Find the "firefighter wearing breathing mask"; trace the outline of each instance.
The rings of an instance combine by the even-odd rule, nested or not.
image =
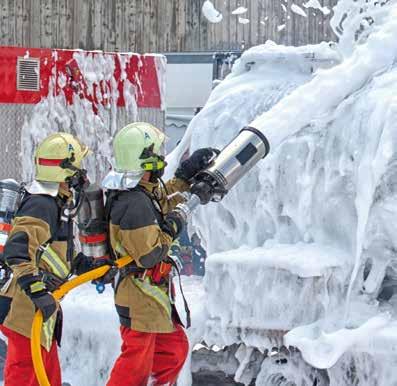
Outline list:
[[[41,345],[43,358],[49,380],[52,386],[61,386],[61,375],[56,345],[60,342],[62,323],[62,311],[51,293],[62,284],[73,273],[80,274],[103,262],[96,262],[80,253],[76,257],[73,247],[73,226],[71,214],[77,206],[81,193],[88,184],[85,170],[81,168],[81,162],[90,150],[69,133],[57,133],[45,138],[37,148],[35,155],[35,180],[27,186],[12,225],[12,229],[4,248],[3,258],[12,271],[12,277],[2,288],[0,294],[0,330],[8,339],[7,353],[4,374],[5,386],[29,386],[38,385],[34,371],[31,355],[30,338],[32,323],[36,309],[41,310],[44,320]]]
[[[214,152],[212,149],[199,149],[178,168],[176,177],[164,184],[161,179],[166,165],[161,150],[165,137],[160,130],[147,123],[132,123],[120,130],[114,138],[113,145],[115,160],[115,168],[104,178],[103,185],[108,191],[107,207],[109,222],[109,232],[114,259],[128,255],[134,258],[133,263],[121,270],[115,284],[115,297],[116,309],[120,320],[122,341],[121,354],[115,363],[107,386],[136,386],[146,385],[151,378],[154,385],[174,385],[188,353],[188,342],[173,303],[173,290],[170,275],[172,265],[169,256],[170,247],[185,225],[185,221],[179,213],[173,210],[182,200],[178,192],[189,191],[189,180],[198,172],[206,167]]]

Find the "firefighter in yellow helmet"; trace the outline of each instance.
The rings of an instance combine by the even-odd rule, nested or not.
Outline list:
[[[43,315],[44,321],[42,336],[42,351],[47,373],[52,386],[61,386],[61,376],[56,341],[60,341],[62,322],[62,312],[51,292],[61,285],[73,271],[81,273],[92,268],[93,261],[81,254],[75,256],[73,249],[73,222],[68,214],[74,208],[88,182],[85,170],[81,168],[81,162],[90,150],[72,135],[65,133],[57,133],[49,136],[40,143],[35,152],[35,179],[27,188],[12,224],[12,229],[4,248],[3,259],[12,271],[12,277],[2,288],[0,294],[0,330],[8,339],[8,348],[4,372],[4,378],[6,386],[37,385],[30,352],[30,333],[35,310],[40,309]]]
[[[173,210],[178,203],[182,201],[177,192],[189,191],[189,180],[198,172],[207,166],[214,153],[213,149],[198,149],[191,157],[184,161],[176,173],[176,177],[163,184],[161,178],[166,164],[161,153],[165,136],[160,130],[147,123],[140,122],[128,125],[119,131],[115,137],[113,143],[115,162],[114,168],[103,181],[103,186],[108,189],[107,210],[109,214],[109,233],[114,259],[127,255],[133,257],[134,261],[128,266],[120,270],[120,275],[115,284],[115,302],[121,325],[122,351],[115,364],[107,386],[131,386],[146,385],[151,375],[155,385],[173,385],[184,362],[188,351],[188,342],[174,306],[172,284],[170,276],[171,267],[168,250],[183,228],[185,221],[178,212]]]

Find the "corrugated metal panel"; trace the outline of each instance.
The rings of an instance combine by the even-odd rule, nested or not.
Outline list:
[[[164,130],[165,126],[165,111],[160,111],[159,109],[147,108],[140,108],[142,109],[138,109],[138,115],[137,120],[140,121],[148,122],[152,124],[162,130]]]
[[[320,10],[311,8],[306,18],[293,12],[291,8],[292,1],[268,0],[215,0],[214,5],[224,15],[221,23],[211,23],[202,15],[201,8],[205,0],[86,0],[40,0],[16,0],[12,1],[2,0],[1,4],[2,30],[0,37],[0,44],[48,47],[95,49],[101,48],[108,51],[131,52],[151,52],[227,50],[261,44],[268,40],[288,45],[314,44],[326,40],[336,40],[329,24],[330,15],[325,16]],[[240,5],[249,9],[243,16],[251,21],[247,24],[239,23],[238,17],[231,12]],[[332,9],[338,0],[321,0],[321,5]],[[296,5],[301,6],[307,0],[295,0]],[[277,27],[285,23],[285,29],[280,31]]]
[[[167,113],[166,117],[165,128],[166,135],[168,136],[168,140],[166,144],[166,149],[167,153],[172,151],[183,136],[190,122],[194,116],[192,109],[179,110],[177,109],[170,109]]]
[[[25,117],[30,115],[34,107],[33,105],[13,104],[0,104],[0,119],[1,123],[0,130],[1,139],[0,162],[0,179],[9,178],[13,178],[17,180],[21,180],[22,171],[21,158],[21,130],[25,120]]]
[[[194,116],[193,114],[189,115],[177,114],[171,114],[167,113],[166,116],[165,124],[167,128],[171,126],[179,127],[183,127],[187,128],[187,127]]]

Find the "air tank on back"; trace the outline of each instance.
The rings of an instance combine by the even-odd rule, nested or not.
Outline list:
[[[12,179],[6,179],[0,181],[0,258],[3,253],[5,244],[7,240],[12,227],[11,223],[17,209],[20,201],[21,191],[21,187],[19,183]]]
[[[0,286],[3,286],[7,282],[12,272],[3,259],[4,248],[12,228],[12,221],[14,217],[21,200],[22,192],[21,185],[12,179],[0,180]]]
[[[82,252],[87,256],[95,258],[109,258],[107,235],[108,224],[106,223],[105,214],[103,193],[102,189],[95,184],[91,184],[85,191],[84,198],[78,213],[78,220],[79,236]]]

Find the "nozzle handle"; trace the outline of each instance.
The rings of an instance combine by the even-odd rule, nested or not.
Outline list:
[[[177,211],[181,213],[185,220],[186,221],[192,212],[199,206],[201,202],[200,198],[196,195],[192,194],[188,200],[183,203],[178,204],[175,209]]]

